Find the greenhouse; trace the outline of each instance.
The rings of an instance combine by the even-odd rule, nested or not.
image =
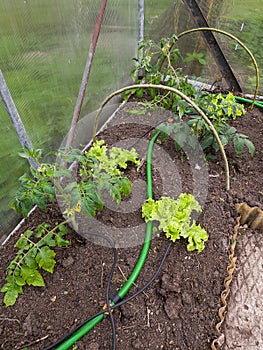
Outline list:
[[[225,350],[263,350],[262,258],[263,204],[263,90],[262,83],[263,3],[259,0],[34,0],[1,0],[0,5],[0,116],[1,120],[0,227],[0,348],[7,350],[89,349],[94,350],[118,349]]]

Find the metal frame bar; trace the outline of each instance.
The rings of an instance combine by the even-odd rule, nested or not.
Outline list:
[[[204,31],[200,34],[202,34],[207,45],[222,75],[228,84],[230,89],[240,92],[243,92],[234,74],[223,53],[212,31]],[[200,8],[195,0],[183,0],[185,4],[189,10],[194,20],[198,27],[209,27],[209,26]]]
[[[16,107],[1,70],[0,71],[0,95],[7,112],[9,115],[12,123],[18,136],[20,143],[23,148],[27,147],[28,149],[32,150],[32,144],[24,126]],[[31,166],[35,169],[37,168],[37,165],[35,161],[31,158],[29,158],[29,162]]]
[[[145,7],[144,0],[138,0],[138,7],[139,9],[138,14],[139,26],[138,41],[143,40],[144,38],[144,29],[145,11]]]
[[[78,96],[73,115],[70,129],[68,135],[66,143],[66,148],[71,146],[74,139],[77,123],[79,119],[82,106],[87,86],[88,81],[90,74],[92,64],[96,49],[97,44],[104,15],[105,9],[107,4],[107,0],[101,0],[100,8],[99,10],[97,19],[94,30],[92,40],[89,51],[81,83]]]
[[[144,0],[138,0],[138,33],[137,58],[141,60],[144,56],[144,50],[142,49],[138,50],[140,41],[144,40],[144,34],[145,10],[145,4]],[[138,74],[138,78],[141,79],[143,77],[144,73],[141,69],[140,72]]]

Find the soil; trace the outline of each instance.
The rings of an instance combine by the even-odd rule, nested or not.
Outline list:
[[[185,241],[175,241],[158,276],[146,290],[135,298],[116,309],[113,313],[115,324],[118,350],[137,349],[207,350],[211,348],[211,343],[217,336],[215,325],[219,322],[218,313],[220,306],[220,297],[229,262],[229,250],[237,215],[234,204],[238,202],[243,202],[263,208],[263,183],[262,179],[263,161],[263,112],[255,108],[251,111],[247,106],[247,114],[232,123],[240,133],[248,135],[255,145],[256,150],[253,158],[246,149],[239,158],[231,145],[226,147],[226,152],[230,166],[231,188],[230,192],[226,192],[224,165],[220,154],[208,161],[208,194],[198,222],[210,234],[203,253],[187,252]],[[69,228],[68,238],[72,241],[69,247],[55,248],[57,265],[53,274],[43,271],[46,287],[26,287],[14,306],[6,308],[3,303],[3,293],[1,293],[0,318],[0,348],[5,350],[32,349],[43,349],[65,335],[101,309],[105,303],[106,286],[113,260],[112,249],[85,239]],[[15,253],[14,243],[21,232],[30,227],[32,229],[44,221],[53,224],[63,218],[58,205],[50,205],[45,213],[38,209],[33,212],[18,231],[0,249],[0,286],[4,284],[7,266],[14,257]],[[143,286],[154,275],[169,242],[165,236],[161,234],[154,237],[145,265],[129,295]],[[139,255],[141,246],[135,245],[127,248],[121,247],[117,249],[118,258],[111,285],[111,293],[120,288],[133,269]],[[109,318],[106,318],[74,345],[76,349],[103,350],[112,349],[112,333]],[[126,117],[128,105],[117,112],[118,126],[109,126],[100,136],[110,145],[129,136],[139,137],[148,128],[136,123],[124,126],[120,124],[120,120]],[[168,138],[161,145],[172,158],[181,177],[183,192],[192,191],[192,178],[187,160],[180,153],[176,152],[172,140]],[[130,227],[134,222],[142,223],[140,209],[131,214],[116,213],[106,208],[97,218],[109,226]],[[164,185],[159,169],[153,169],[153,190],[155,198],[159,198],[164,193]],[[145,176],[144,165],[139,172],[129,169],[126,174],[133,180]]]

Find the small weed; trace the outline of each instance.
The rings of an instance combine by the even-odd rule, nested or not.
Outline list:
[[[205,57],[204,53],[192,52],[194,53],[187,53],[187,55],[185,59],[182,61],[187,62],[193,62],[197,61],[198,62],[202,65],[205,65],[206,63]]]

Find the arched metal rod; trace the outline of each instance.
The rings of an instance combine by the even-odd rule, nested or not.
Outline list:
[[[102,111],[106,104],[115,96],[128,90],[147,88],[160,89],[172,92],[178,95],[194,108],[201,116],[209,126],[215,137],[222,155],[224,161],[224,165],[226,174],[226,190],[229,191],[230,187],[230,180],[228,160],[227,159],[224,148],[217,132],[212,123],[202,110],[198,107],[196,103],[194,102],[187,96],[180,91],[174,88],[162,85],[148,84],[136,84],[127,86],[115,91],[107,97],[102,103],[96,115],[94,125],[93,136],[93,140],[95,142],[98,125],[99,119]]]
[[[248,54],[250,56],[256,71],[256,84],[253,101],[251,107],[252,108],[257,97],[259,88],[259,69],[256,61],[252,53],[243,42],[241,42],[238,38],[231,34],[225,31],[219,29],[207,27],[204,27],[200,28],[196,28],[185,31],[181,33],[177,36],[178,39],[185,35],[195,32],[202,31],[212,31],[223,34],[229,37],[238,43]]]
[[[214,35],[213,31],[205,31],[201,32],[204,39],[222,75],[228,83],[230,89],[235,91],[242,92],[241,86],[236,78],[234,73]],[[205,27],[209,27],[208,20],[203,14],[197,0],[183,0],[186,6],[189,10],[195,23],[196,23],[196,27],[200,28]],[[213,1],[209,1],[209,9],[213,8]]]

